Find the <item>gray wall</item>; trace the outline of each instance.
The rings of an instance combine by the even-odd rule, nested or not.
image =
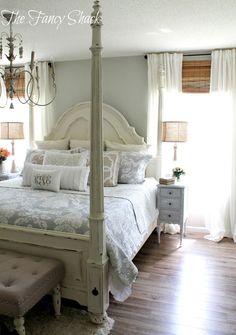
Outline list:
[[[147,63],[143,56],[130,57],[108,58],[103,59],[103,97],[104,102],[109,104],[120,111],[127,119],[131,126],[135,127],[138,134],[146,138],[147,112]],[[56,121],[61,114],[76,103],[90,100],[90,60],[80,60],[82,61],[58,62],[55,65],[57,86],[58,90],[55,105],[55,113],[54,118]]]

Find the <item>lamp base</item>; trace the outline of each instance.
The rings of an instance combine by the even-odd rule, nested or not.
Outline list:
[[[10,171],[11,173],[15,173],[19,171],[17,170],[15,161],[13,158],[12,163],[11,170]]]
[[[175,142],[174,147],[174,153],[173,160],[176,161],[177,159],[177,145]]]

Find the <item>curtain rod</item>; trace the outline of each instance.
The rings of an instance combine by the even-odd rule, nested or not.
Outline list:
[[[209,51],[210,52],[201,53],[197,54],[199,53],[193,53],[187,54],[189,53],[183,53],[184,58],[185,57],[189,57],[204,56],[211,56],[211,52]],[[147,59],[147,54],[146,55],[145,53],[144,58]]]
[[[199,53],[194,54],[190,54],[192,53],[189,54],[185,53],[187,54],[183,54],[183,56],[191,57],[194,56],[192,57],[201,56],[210,56],[211,54],[211,52],[207,52],[205,53],[201,53],[197,54]]]

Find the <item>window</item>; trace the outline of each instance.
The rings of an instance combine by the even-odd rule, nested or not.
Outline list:
[[[182,92],[185,93],[209,93],[210,91],[210,84],[211,64],[211,60],[198,60],[194,59],[196,60],[183,60],[182,71]]]

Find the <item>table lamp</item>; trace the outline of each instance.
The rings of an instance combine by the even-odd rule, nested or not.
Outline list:
[[[8,140],[12,140],[11,144],[12,146],[12,160],[11,173],[15,173],[17,172],[15,160],[14,154],[15,156],[15,140],[20,139],[24,139],[24,135],[23,122],[1,122],[0,125],[0,139]]]
[[[164,121],[166,122],[162,122],[162,141],[165,142],[174,142],[174,155],[173,160],[176,161],[177,159],[177,143],[180,142],[186,142],[187,140],[187,122],[181,121]]]

